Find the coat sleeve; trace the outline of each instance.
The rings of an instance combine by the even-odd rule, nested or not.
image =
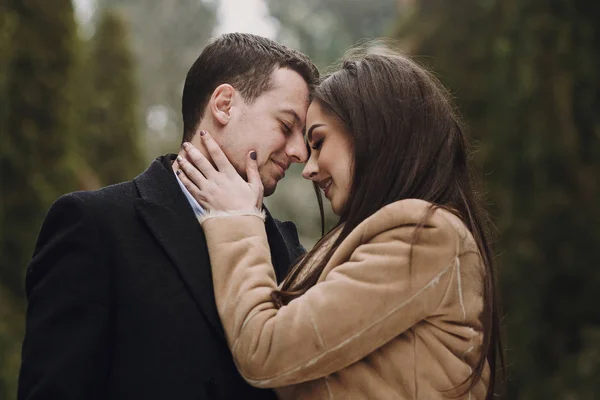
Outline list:
[[[424,227],[414,243],[415,223],[399,224],[371,234],[365,234],[348,257],[332,268],[325,278],[301,296],[280,309],[275,308],[270,296],[276,285],[270,260],[267,240],[261,219],[250,216],[222,218],[208,221],[203,225],[207,239],[211,261],[217,307],[237,366],[242,375],[250,384],[260,387],[282,387],[320,378],[342,369],[368,355],[428,316],[437,309],[449,284],[457,255],[457,235],[447,224],[442,227],[431,225]]]
[[[109,268],[103,257],[95,225],[83,210],[83,203],[75,193],[60,198],[51,208],[43,224],[32,260],[27,268],[26,285],[28,305],[26,319],[26,329],[22,353],[22,364],[20,372],[18,395],[18,400],[55,399],[105,399],[109,364]]]

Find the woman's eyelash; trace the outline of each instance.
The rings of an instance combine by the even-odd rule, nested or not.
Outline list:
[[[324,140],[324,138],[323,138],[314,143],[311,147],[311,148],[315,150],[319,150]]]

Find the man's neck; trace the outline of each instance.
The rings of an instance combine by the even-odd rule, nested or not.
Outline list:
[[[197,133],[189,142],[195,147],[212,163],[212,159],[209,155],[207,150],[200,140],[199,141],[200,137]],[[186,159],[191,162],[191,161],[186,151],[181,147],[180,147],[178,155]],[[173,171],[176,172],[179,168],[179,164],[176,159],[172,164]]]

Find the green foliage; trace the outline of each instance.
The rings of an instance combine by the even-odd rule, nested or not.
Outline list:
[[[2,132],[2,146],[0,150],[0,171],[3,190],[1,201],[4,212],[2,224],[3,233],[0,251],[0,276],[9,289],[16,293],[21,292],[23,271],[31,255],[40,224],[49,205],[61,194],[74,189],[75,183],[73,168],[70,162],[75,140],[72,130],[72,98],[68,89],[74,66],[75,26],[71,2],[67,0],[48,2],[40,0],[18,1],[14,0],[8,4],[17,21],[12,38],[19,41],[19,45],[12,48],[3,95],[8,109],[5,128]]]
[[[507,398],[528,400],[555,398],[590,399],[599,392],[600,372],[600,312],[595,305],[600,285],[600,210],[596,204],[600,194],[598,176],[600,172],[600,74],[599,69],[600,29],[597,24],[600,13],[598,3],[590,1],[557,2],[505,0],[450,2],[439,0],[424,0],[417,3],[411,13],[399,26],[397,34],[413,53],[429,56],[426,60],[453,91],[471,130],[480,143],[478,157],[488,174],[485,178],[500,236],[497,248],[506,316],[505,323],[508,337],[509,381]]]
[[[16,393],[17,372],[19,365],[19,348],[22,322],[21,315],[18,311],[21,307],[16,307],[4,285],[0,284],[0,398],[10,398],[12,393]],[[8,131],[7,124],[8,110],[7,91],[9,62],[11,58],[14,39],[14,33],[17,21],[14,13],[3,3],[0,7],[0,136],[0,149],[4,147],[4,143]],[[8,232],[4,225],[4,215],[5,211],[3,202],[0,202],[0,243],[3,243],[4,237]],[[0,180],[0,191],[3,195],[7,189],[3,180]]]
[[[23,279],[25,268],[31,256],[41,223],[50,204],[60,195],[76,188],[75,168],[73,161],[75,138],[72,128],[73,118],[73,100],[70,88],[75,60],[76,38],[72,5],[70,0],[57,0],[50,2],[43,0],[8,0],[3,2],[0,14],[0,97],[2,105],[0,112],[0,178],[2,193],[0,200],[0,367],[0,398],[14,398],[15,394],[23,329]]]
[[[138,108],[138,96],[133,57],[130,50],[125,23],[117,13],[107,11],[101,18],[91,45],[91,54],[86,63],[86,67],[81,73],[82,87],[87,87],[87,95],[83,100],[88,103],[85,120],[81,121],[80,150],[102,185],[111,184],[131,179],[144,170],[145,162],[140,146]]]
[[[7,290],[0,283],[0,399],[11,399],[16,397],[18,373],[20,365],[21,347],[22,339],[24,331],[24,324],[22,310],[21,306]]]
[[[2,107],[0,110],[2,113],[2,129],[5,129],[5,125],[7,113],[6,100],[6,86],[8,82],[9,60],[11,59],[14,43],[14,32],[16,28],[17,19],[15,14],[3,3],[0,6],[0,94],[2,94]]]
[[[13,38],[16,25],[16,17],[14,13],[5,6],[7,5],[3,3],[0,7],[0,149],[5,147],[4,141],[7,135],[8,129],[7,123],[8,113],[8,105],[7,86],[8,82],[9,62],[12,56]],[[1,228],[3,219],[4,209],[2,202],[0,202],[0,243],[2,242],[5,230]],[[0,180],[0,192],[4,194],[5,190],[3,180]]]

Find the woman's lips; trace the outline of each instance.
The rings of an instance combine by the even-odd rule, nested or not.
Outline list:
[[[331,178],[327,178],[329,179],[324,180],[319,183],[320,188],[322,189],[324,193],[326,198],[328,198],[330,201],[330,191],[333,182]]]

